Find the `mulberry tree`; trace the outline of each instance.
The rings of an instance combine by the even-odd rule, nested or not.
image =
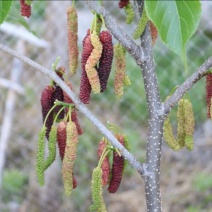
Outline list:
[[[51,78],[51,83],[44,88],[41,97],[41,101],[43,120],[43,125],[38,135],[37,163],[36,168],[38,182],[42,187],[44,183],[45,170],[54,162],[57,147],[58,147],[62,163],[62,170],[65,194],[70,195],[77,186],[77,180],[74,174],[74,165],[77,155],[78,136],[84,136],[77,115],[78,111],[85,115],[98,130],[102,133],[103,137],[100,141],[98,151],[99,160],[97,166],[93,171],[91,182],[93,203],[90,207],[90,211],[107,211],[102,192],[105,186],[110,193],[114,193],[118,190],[126,163],[127,162],[139,173],[145,184],[147,211],[152,212],[158,212],[162,211],[160,187],[160,165],[162,144],[164,140],[171,149],[178,151],[184,147],[191,151],[194,146],[193,136],[195,123],[191,101],[184,95],[205,75],[207,80],[206,87],[207,115],[211,118],[211,91],[212,79],[210,71],[212,64],[212,57],[208,58],[201,66],[169,95],[163,103],[161,99],[153,54],[153,50],[157,37],[160,37],[167,47],[181,57],[187,70],[186,51],[186,44],[197,29],[201,15],[201,5],[199,0],[194,1],[176,0],[171,1],[121,0],[116,2],[120,10],[125,10],[126,23],[135,28],[133,34],[129,35],[116,23],[114,18],[104,6],[104,1],[94,1],[86,0],[87,8],[93,12],[93,22],[82,42],[83,51],[79,53],[78,42],[78,16],[75,6],[78,2],[72,2],[67,10],[67,43],[69,47],[69,67],[71,75],[78,71],[78,66],[81,61],[81,79],[79,97],[74,91],[70,82],[65,75],[65,68],[54,66],[54,70],[50,70],[0,43],[0,50],[17,58]],[[114,86],[116,98],[121,98],[124,94],[124,87],[130,85],[131,83],[126,71],[126,52],[134,59],[141,71],[144,83],[149,116],[148,123],[148,134],[146,150],[146,160],[143,164],[130,153],[128,139],[115,124],[108,127],[101,123],[86,106],[91,100],[90,93],[103,93],[108,87],[107,83],[111,70],[113,59],[115,64],[115,73]],[[20,14],[28,19],[33,11],[32,5],[34,1],[26,0],[20,0]],[[12,0],[0,1],[0,24],[3,22],[10,10]],[[172,108],[178,104],[177,117],[178,121],[177,136],[175,136],[169,119]],[[48,146],[48,156],[45,158],[45,142]]]

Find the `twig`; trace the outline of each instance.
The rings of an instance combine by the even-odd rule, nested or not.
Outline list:
[[[90,112],[86,106],[82,103],[74,92],[58,77],[56,73],[52,71],[47,69],[35,62],[24,56],[4,45],[0,43],[0,50],[1,50],[17,58],[35,69],[36,69],[41,72],[48,76],[56,82],[68,95],[73,101],[78,110],[84,114],[93,124],[114,146],[118,148],[125,159],[129,161],[129,162],[139,173],[142,177],[149,176],[152,174],[148,172],[146,168],[146,164],[142,164],[138,162],[134,156],[122,145],[120,143],[108,129]]]
[[[169,99],[166,101],[165,102],[160,111],[160,115],[165,115],[169,113],[170,111],[174,106],[182,97],[186,92],[192,88],[194,84],[208,73],[208,71],[212,66],[212,57],[211,57],[207,59],[188,79],[186,79],[184,83],[177,88],[175,92],[171,95]]]

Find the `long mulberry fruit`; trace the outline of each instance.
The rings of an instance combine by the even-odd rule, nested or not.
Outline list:
[[[99,61],[99,60],[101,57],[102,52],[102,48],[103,48],[98,35],[94,32],[91,35],[91,41],[93,48],[93,49],[86,63],[85,68],[91,87],[95,94],[96,93],[100,93],[101,88],[100,83],[100,82],[97,70],[96,71],[96,66]]]
[[[194,116],[191,102],[189,100],[185,100],[184,107],[185,124],[185,147],[189,150],[193,150],[194,145],[193,136],[195,124]]]
[[[31,5],[26,3],[26,0],[20,0],[20,9],[21,15],[27,17],[28,19],[31,15]]]
[[[126,66],[125,49],[120,44],[116,44],[114,47],[115,64],[116,68],[115,73],[114,85],[115,93],[117,97],[117,98],[121,98],[123,96],[124,90],[124,79],[126,75]]]
[[[62,164],[62,172],[64,184],[65,192],[66,195],[70,195],[73,189],[73,170],[74,164],[76,157],[77,148],[78,140],[78,135],[77,131],[76,126],[73,122],[69,121],[67,124],[66,131],[66,143],[65,152]]]
[[[143,11],[140,19],[138,25],[133,34],[133,38],[136,39],[138,39],[143,33],[147,24],[148,20],[148,16],[147,16],[145,8],[143,8]]]
[[[81,60],[82,71],[81,80],[80,88],[80,92],[79,96],[81,100],[84,104],[89,104],[90,99],[91,87],[85,68],[85,65],[93,49],[93,47],[91,41],[90,34],[90,30],[88,30],[87,34],[84,39],[83,42],[83,48]]]
[[[212,91],[212,73],[210,73],[206,75],[206,95],[207,111],[207,117],[210,118],[211,118],[210,109],[211,105]]]
[[[109,159],[108,155],[106,155],[103,161],[101,166],[102,172],[102,186],[106,186],[108,184],[110,172],[110,166]],[[107,147],[107,142],[106,144],[104,137],[100,142],[99,144],[97,154],[98,152],[98,157],[101,158],[102,154]]]
[[[53,98],[54,92],[54,87],[48,86],[47,85],[43,91],[42,90],[41,99],[41,104],[42,110],[43,122],[44,122],[46,117],[48,113],[52,107],[54,102],[54,96]],[[51,112],[48,117],[45,125],[47,129],[46,132],[46,136],[48,140],[49,137],[49,133],[51,129],[51,127],[53,123],[53,112]]]
[[[57,130],[57,141],[60,155],[62,162],[64,157],[65,152],[66,142],[66,129],[67,123],[63,121],[59,123]],[[73,178],[73,188],[74,190],[77,186],[77,181],[72,172]]]
[[[90,207],[91,212],[92,211],[99,212],[106,212],[106,207],[103,199],[102,190],[102,169],[100,167],[96,167],[93,171],[92,176],[91,186],[92,198],[93,203]]]
[[[70,72],[73,74],[75,74],[78,66],[78,53],[79,55],[77,43],[78,41],[78,18],[76,9],[72,6],[67,9],[67,17],[68,33],[68,38],[69,56],[69,64]]]
[[[56,150],[57,134],[57,127],[55,127],[54,124],[51,128],[50,134],[49,135],[48,150],[48,156],[44,163],[44,170],[46,170],[54,161],[56,157]]]
[[[46,130],[47,130],[45,126],[44,126],[39,133],[38,138],[37,156],[36,159],[36,171],[38,183],[39,183],[41,187],[42,186],[44,185],[44,164],[45,148],[45,140]]]
[[[126,22],[127,24],[131,24],[134,19],[134,10],[130,2],[123,8],[125,9],[126,17]]]
[[[180,146],[180,148],[184,147],[185,141],[185,122],[184,109],[184,105],[185,99],[181,99],[178,103],[177,119],[178,123],[177,128],[177,141]]]
[[[107,87],[107,83],[111,70],[112,63],[113,57],[113,48],[112,37],[109,31],[104,31],[100,33],[100,40],[102,44],[103,48],[102,50],[102,54],[99,62],[98,73],[100,81],[101,88],[101,92],[103,92],[105,91]]]
[[[180,146],[178,142],[176,140],[174,136],[172,126],[170,122],[170,113],[166,119],[165,118],[164,125],[164,138],[168,146],[175,151],[176,151],[180,150]]]
[[[125,160],[123,156],[119,156],[119,154],[115,151],[114,150],[113,156],[112,173],[111,179],[109,184],[108,191],[111,193],[115,193],[118,189],[121,182],[124,168],[124,160]],[[124,141],[124,137],[119,135],[116,135],[117,138],[119,142],[123,145],[125,144]]]
[[[63,160],[65,151],[66,141],[66,129],[67,123],[63,121],[61,121],[58,126],[57,131],[57,141],[60,155],[61,159],[62,160]]]

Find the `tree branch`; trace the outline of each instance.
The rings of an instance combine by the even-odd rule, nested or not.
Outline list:
[[[161,206],[160,183],[160,168],[161,152],[163,133],[163,119],[158,116],[158,112],[161,107],[161,100],[159,91],[159,87],[156,73],[155,72],[155,67],[151,43],[152,43],[149,24],[147,26],[141,38],[141,44],[144,50],[144,55],[148,58],[141,66],[144,81],[144,85],[147,99],[149,116],[148,125],[148,134],[146,156],[146,160],[147,168],[149,172],[153,173],[152,177],[145,177],[145,187],[147,207],[147,211],[150,212],[154,211],[157,212],[162,212]]]
[[[84,114],[91,122],[112,144],[113,145],[118,148],[125,159],[129,161],[129,162],[139,173],[142,177],[148,176],[152,175],[147,171],[146,167],[146,164],[142,164],[138,162],[134,156],[122,145],[120,143],[108,129],[91,113],[85,105],[81,102],[77,96],[65,83],[65,82],[60,79],[55,72],[47,69],[37,63],[22,55],[19,55],[19,53],[0,43],[0,50],[1,50],[17,58],[32,67],[43,73],[48,76],[56,82],[68,95],[73,101],[78,110]]]
[[[126,49],[132,56],[135,60],[138,65],[140,65],[144,62],[146,58],[144,56],[143,49],[135,43],[131,37],[125,33],[122,29],[117,26],[116,22],[112,19],[110,15],[98,2],[94,1],[87,0],[87,3],[91,10],[93,10],[97,13],[102,15],[104,17],[105,23],[107,28],[111,33]]]
[[[212,66],[212,57],[210,57],[198,68],[196,72],[192,74],[189,78],[185,80],[185,82],[176,89],[176,90],[170,97],[162,106],[160,111],[160,115],[165,115],[169,113],[170,111],[174,106],[183,96],[186,92],[192,88],[194,84],[208,73],[208,71]]]

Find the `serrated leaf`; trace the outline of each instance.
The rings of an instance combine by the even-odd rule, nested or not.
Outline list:
[[[187,41],[189,40],[196,30],[199,24],[200,19],[201,15],[201,5],[199,0],[190,1],[186,0],[175,0],[167,1],[156,0],[152,1],[145,1],[145,8],[149,18],[156,26],[158,30],[160,36],[164,43],[173,51],[179,55],[185,60],[185,49]]]
[[[0,0],[0,24],[3,23],[3,22],[7,16],[10,10],[12,4],[12,0]]]

